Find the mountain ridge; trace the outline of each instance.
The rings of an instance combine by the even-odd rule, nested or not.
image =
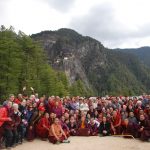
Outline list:
[[[136,48],[127,48],[123,49],[117,48],[119,49],[114,49],[114,50],[130,53],[136,55],[139,59],[141,61],[149,67],[150,67],[150,58],[149,60],[150,56],[150,47],[148,46],[142,46],[144,47]]]
[[[71,29],[62,28],[56,31],[43,31],[37,34],[30,35],[35,41],[39,42],[44,49],[47,54],[50,63],[54,69],[64,71],[66,74],[71,85],[78,80],[83,81],[86,87],[92,89],[98,95],[103,94],[117,94],[115,93],[122,94],[137,94],[141,92],[148,91],[149,87],[150,79],[149,72],[150,74],[150,69],[139,61],[136,56],[131,54],[120,51],[115,51],[111,49],[105,48],[99,41],[87,36],[83,36],[75,31]]]

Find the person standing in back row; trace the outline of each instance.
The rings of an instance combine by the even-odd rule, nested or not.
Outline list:
[[[5,122],[11,122],[12,120],[9,116],[9,110],[10,110],[12,106],[12,102],[6,101],[4,105],[0,108],[0,149],[2,149],[2,144],[1,146],[2,142],[1,144],[2,141],[1,141],[3,137],[6,133],[4,129],[5,129],[4,126]],[[8,139],[9,138],[6,138],[6,142]],[[7,147],[9,146],[8,144]]]

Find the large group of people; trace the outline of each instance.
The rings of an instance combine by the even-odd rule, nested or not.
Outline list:
[[[7,100],[3,102],[3,104],[0,108],[0,148],[3,148],[3,141],[6,148],[10,149],[10,148],[22,143],[25,140],[32,142],[36,137],[44,141],[48,140],[50,142],[54,144],[65,143],[69,143],[68,136],[108,136],[112,135],[138,138],[144,141],[150,141],[150,95],[143,94],[142,96],[125,97],[123,96],[115,97],[111,96],[99,97],[92,97],[88,98],[76,96],[77,97],[69,97],[69,96],[62,98],[58,96],[51,96],[49,97],[43,96],[39,98],[37,93],[29,96],[21,94],[15,97],[12,93]]]

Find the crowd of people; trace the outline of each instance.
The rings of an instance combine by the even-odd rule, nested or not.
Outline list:
[[[12,93],[7,100],[3,104],[0,108],[0,148],[3,149],[3,140],[6,148],[10,149],[10,148],[23,143],[24,139],[25,140],[32,142],[35,138],[39,138],[44,141],[48,139],[51,143],[55,144],[64,143],[69,143],[68,136],[103,136],[118,135],[126,137],[131,137],[138,138],[144,141],[150,141],[150,95],[143,94],[142,96],[126,97],[122,96],[116,97],[111,96],[99,97],[94,97],[86,98],[77,96],[75,97],[67,97],[61,98],[58,96],[51,96],[49,97],[43,96],[39,98],[37,93],[29,96],[25,95],[19,94],[15,97]]]

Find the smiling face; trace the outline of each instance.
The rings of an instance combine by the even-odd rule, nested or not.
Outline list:
[[[14,102],[13,107],[14,111],[18,111],[18,104],[15,104]]]
[[[124,120],[124,124],[127,125],[128,125],[129,121],[127,118]]]
[[[63,116],[62,115],[61,119],[64,123],[65,120],[65,117]]]
[[[144,115],[140,115],[140,119],[141,121],[145,120],[145,116]]]
[[[21,105],[25,107],[27,103],[26,100],[23,100],[21,104]]]
[[[103,117],[103,122],[106,122],[106,117]]]
[[[15,98],[14,94],[13,96],[12,94],[9,98],[10,101],[13,102]]]
[[[58,125],[60,122],[58,118],[55,118],[54,123]]]
[[[55,104],[56,107],[60,105],[59,104],[57,100]]]
[[[51,113],[50,116],[50,118],[55,118],[55,114],[53,113]]]
[[[117,115],[117,111],[113,111],[113,117],[116,117]]]
[[[134,117],[134,113],[132,112],[130,112],[129,115],[130,117]]]
[[[91,125],[92,124],[96,123],[94,122],[94,118],[91,118],[90,121]]]
[[[73,116],[70,118],[70,122],[73,123],[75,122],[75,118]]]
[[[141,109],[139,112],[140,115],[144,114],[144,111]]]
[[[49,114],[47,113],[45,113],[45,117],[48,119],[49,118]]]
[[[8,108],[11,108],[12,106],[12,102],[10,100],[7,105]]]

